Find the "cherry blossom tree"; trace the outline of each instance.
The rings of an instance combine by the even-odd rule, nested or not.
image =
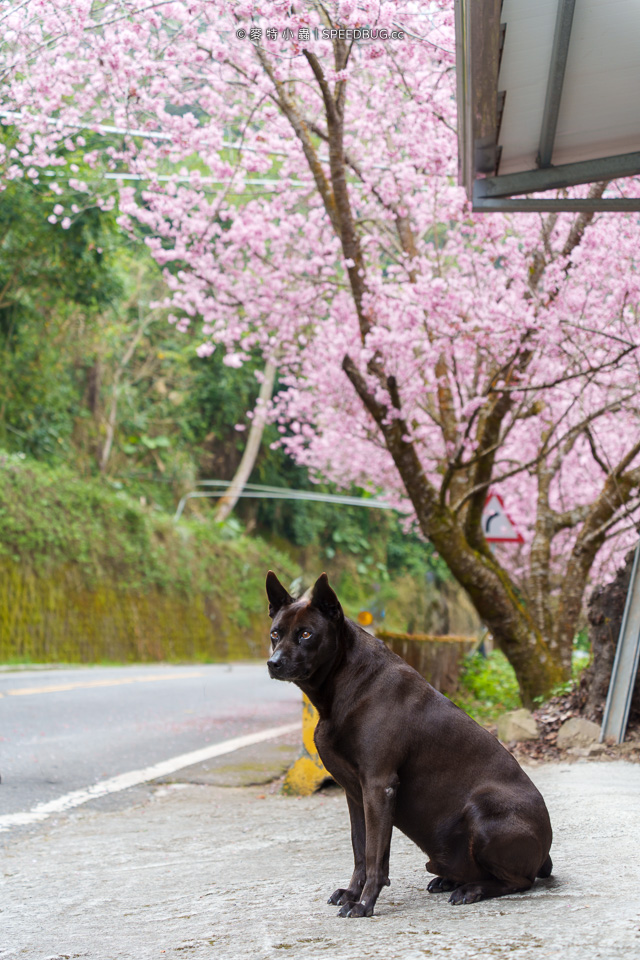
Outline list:
[[[570,675],[572,646],[588,581],[629,547],[638,521],[640,477],[638,381],[639,227],[635,214],[472,215],[457,184],[452,3],[415,4],[389,0],[279,2],[31,0],[0,2],[2,104],[7,130],[1,178],[51,179],[61,228],[71,221],[78,194],[100,205],[118,200],[123,230],[141,233],[167,277],[172,323],[198,331],[201,357],[223,349],[228,365],[239,366],[256,350],[278,369],[282,388],[271,405],[285,447],[300,463],[338,483],[384,491],[436,546],[514,667],[525,704]],[[502,493],[526,543],[492,552],[483,535],[481,515],[489,488]],[[575,195],[623,194],[638,185],[620,182],[575,189]],[[88,175],[78,178],[78,154]]]

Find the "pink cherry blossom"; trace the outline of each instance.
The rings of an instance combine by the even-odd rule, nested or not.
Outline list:
[[[60,199],[53,215],[94,203],[106,209],[117,200],[120,226],[133,234],[144,226],[146,245],[165,272],[171,323],[203,334],[197,353],[204,360],[219,345],[229,367],[239,366],[257,351],[278,365],[281,389],[270,407],[286,450],[317,477],[382,492],[431,538],[508,652],[513,651],[499,621],[510,612],[530,624],[539,659],[561,656],[564,672],[588,579],[604,577],[637,538],[640,438],[638,335],[640,222],[635,214],[473,215],[457,182],[453,3],[409,4],[394,0],[328,3],[203,0],[176,3],[122,0],[97,7],[88,0],[40,0],[20,5],[0,0],[3,84],[0,105],[16,134],[15,147],[0,154],[0,184],[21,176],[45,181]],[[489,488],[500,491],[526,543],[488,553],[477,508]],[[348,48],[323,36],[324,16],[342,27],[374,26],[380,31],[405,30],[403,38],[357,42]],[[90,135],[91,182],[78,179],[68,152],[84,147]],[[638,191],[638,182],[621,181],[601,187],[574,187],[575,197],[598,189],[624,196]],[[505,589],[511,598],[492,616],[481,594]]]

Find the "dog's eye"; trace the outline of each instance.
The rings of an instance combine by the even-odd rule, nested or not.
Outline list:
[[[311,635],[310,632],[305,630],[299,636],[299,641],[301,640],[305,640],[310,639]]]
[[[277,631],[272,631],[270,635],[271,639],[274,643],[278,641],[279,637],[279,635]]]

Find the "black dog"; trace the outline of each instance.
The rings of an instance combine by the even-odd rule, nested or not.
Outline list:
[[[530,889],[536,877],[549,877],[553,866],[549,853],[552,837],[550,821],[542,795],[499,741],[428,684],[412,667],[346,617],[325,573],[314,584],[311,601],[294,600],[270,570],[266,583],[272,627],[272,653],[267,665],[271,678],[296,682],[320,713],[314,739],[325,767],[347,793],[355,867],[348,889],[337,889],[327,902],[341,906],[339,916],[370,916],[382,887],[388,883],[390,840],[395,825],[429,856],[426,870],[437,875],[428,885],[429,892],[453,891],[448,901],[456,905]]]

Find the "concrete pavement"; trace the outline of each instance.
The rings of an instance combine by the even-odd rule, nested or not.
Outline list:
[[[254,779],[253,766],[265,757],[252,754],[221,757],[206,769],[181,770],[169,783],[137,788],[119,796],[117,807],[98,801],[34,828],[4,835],[0,860],[0,959],[5,960],[58,960],[81,957],[90,960],[211,960],[270,960],[287,957],[339,960],[441,958],[534,960],[559,955],[565,960],[640,958],[640,765],[619,761],[548,764],[528,770],[548,802],[554,828],[554,878],[538,882],[531,892],[460,908],[449,906],[444,895],[428,895],[423,854],[401,835],[393,835],[390,888],[383,890],[373,919],[342,920],[326,897],[350,877],[351,859],[347,807],[342,792],[333,787],[305,799],[279,795],[273,786],[220,786]],[[269,746],[273,758],[285,742]],[[288,751],[280,749],[280,764]]]

